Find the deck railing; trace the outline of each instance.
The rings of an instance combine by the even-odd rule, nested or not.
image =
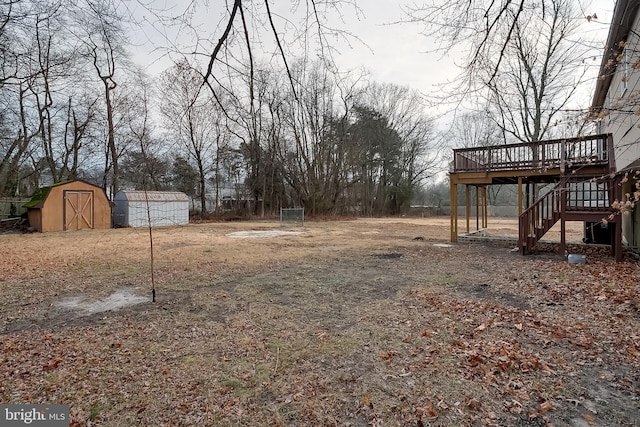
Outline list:
[[[575,167],[591,165],[609,166],[612,159],[612,142],[610,135],[603,134],[592,136],[503,145],[454,149],[453,172],[497,171],[502,170],[544,170],[556,168]]]
[[[615,197],[612,186],[612,180],[608,179],[592,180],[587,181],[573,180],[568,180],[565,185],[564,191],[566,194],[565,211],[589,212],[609,212],[611,203]]]

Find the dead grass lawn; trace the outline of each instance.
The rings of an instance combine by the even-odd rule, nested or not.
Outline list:
[[[148,230],[134,229],[0,236],[0,344],[0,403],[61,403],[71,405],[74,426],[203,426],[272,425],[285,426],[352,425],[535,426],[640,425],[640,306],[637,262],[614,263],[605,251],[588,249],[588,265],[571,265],[550,251],[522,258],[507,245],[455,244],[448,248],[449,218],[307,221],[302,235],[257,239],[230,238],[229,232],[279,229],[277,222],[213,223],[154,230],[157,300],[96,313],[59,304],[81,296],[86,304],[104,299],[122,290],[150,298]],[[514,233],[515,220],[489,218],[491,235]],[[572,228],[569,240],[579,241],[580,225]]]

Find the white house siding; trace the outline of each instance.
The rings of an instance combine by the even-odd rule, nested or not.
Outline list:
[[[640,209],[636,203],[635,208],[629,212],[622,214],[622,219],[623,243],[627,246],[634,249],[637,253],[640,249]],[[622,185],[622,190],[623,194],[627,193],[632,194],[636,189],[635,184],[636,184],[635,180],[630,180]]]
[[[137,191],[120,191],[115,195],[114,200],[113,217],[114,225],[122,227],[142,227],[150,225],[153,226],[163,226],[184,225],[189,223],[189,199],[186,194],[177,192]]]
[[[640,5],[637,0],[617,0],[597,84],[592,105],[595,110],[610,113],[600,122],[599,133],[611,133],[613,137],[615,162],[618,173],[623,174],[627,171],[634,171],[640,167],[640,116],[640,63],[640,39],[639,35],[640,25]],[[632,212],[624,214],[621,219],[623,243],[638,250],[640,244],[640,207],[636,206]],[[636,190],[632,172],[629,182],[623,183],[622,194],[632,193]],[[614,69],[611,64],[615,65],[615,74],[609,79]],[[623,49],[620,41],[625,41]]]
[[[637,32],[630,31],[622,56],[622,60],[618,64],[607,95],[605,109],[610,108],[610,114],[603,122],[605,126],[604,132],[613,134],[616,167],[619,172],[640,158],[640,114],[634,112],[640,107],[637,102],[640,91],[640,69],[634,68],[634,64],[640,59],[637,52],[640,52],[640,41]],[[640,28],[640,13],[634,21],[632,28]]]

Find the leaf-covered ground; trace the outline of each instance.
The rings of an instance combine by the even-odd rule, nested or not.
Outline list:
[[[0,236],[0,344],[0,403],[59,403],[71,405],[72,426],[234,426],[238,425],[311,426],[430,426],[640,426],[640,267],[634,261],[615,264],[605,251],[589,249],[587,265],[572,265],[548,251],[523,258],[506,246],[458,243],[448,248],[446,220],[307,222],[303,235],[261,239],[235,239],[227,236],[231,231],[277,229],[273,223],[203,224],[155,231],[154,237],[156,300],[116,308],[98,304],[121,290],[150,298],[148,234],[143,229]],[[76,308],[63,302],[80,301]]]

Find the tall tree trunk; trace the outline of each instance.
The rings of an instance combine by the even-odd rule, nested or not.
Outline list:
[[[105,88],[105,97],[107,113],[108,137],[108,147],[111,157],[113,177],[111,186],[113,196],[119,191],[118,175],[119,173],[118,160],[118,154],[115,139],[115,130],[113,114],[113,107],[111,97],[111,91],[116,88],[116,83],[109,84],[108,78],[102,78]]]

